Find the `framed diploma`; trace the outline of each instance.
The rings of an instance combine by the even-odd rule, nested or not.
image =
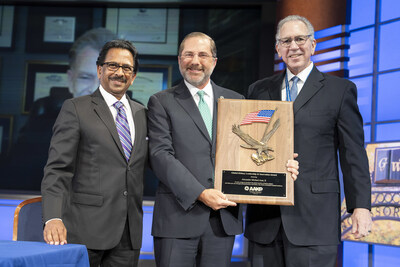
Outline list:
[[[32,61],[28,61],[26,64],[25,89],[23,101],[23,113],[28,114],[33,104],[33,102],[41,98],[49,96],[51,88],[63,88],[68,87],[68,79],[67,72],[68,68],[68,63],[64,62],[48,62]]]
[[[14,22],[14,6],[12,6],[0,5],[0,48],[11,48],[12,46],[12,38]]]
[[[142,55],[171,55],[176,56],[178,49],[179,13],[179,9],[159,8],[153,8],[149,9],[143,8],[108,8],[106,15],[106,27],[117,34],[121,38],[131,41]]]
[[[132,98],[146,106],[151,95],[155,93],[168,88],[171,87],[171,80],[172,66],[166,65],[146,65],[144,64],[139,66],[139,70],[135,79],[134,83],[130,86],[128,90],[132,92]]]
[[[294,134],[293,115],[293,102],[253,100],[218,99],[218,116],[216,148],[215,188],[220,190],[232,201],[240,203],[279,205],[294,205],[294,184],[290,174],[286,169],[286,164],[289,159],[293,159]]]
[[[11,146],[12,137],[13,121],[13,116],[11,115],[0,115],[0,155],[6,155],[8,151]]]
[[[76,19],[75,17],[57,16],[45,16],[44,35],[44,42],[60,42],[73,43],[75,39],[75,25]]]
[[[30,6],[28,12],[26,42],[25,48],[27,53],[54,53],[67,54],[74,41],[85,32],[89,30],[93,27],[93,8],[83,7],[78,8],[68,7],[42,7]]]

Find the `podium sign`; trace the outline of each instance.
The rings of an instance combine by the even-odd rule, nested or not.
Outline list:
[[[239,203],[279,205],[294,205],[294,197],[293,180],[285,165],[289,159],[293,159],[293,135],[293,102],[254,100],[218,99],[218,115],[216,149],[215,188],[222,191],[230,200]]]

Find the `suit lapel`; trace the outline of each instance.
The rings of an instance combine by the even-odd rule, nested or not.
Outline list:
[[[135,137],[135,139],[133,141],[133,145],[130,159],[129,160],[130,163],[133,160],[135,153],[138,149],[137,149],[140,144],[140,140],[143,140],[142,132],[143,126],[144,121],[143,120],[144,117],[137,116],[137,114],[135,114],[139,111],[139,107],[133,101],[128,98],[129,103],[130,105],[134,123]]]
[[[269,92],[271,101],[272,100],[281,100],[282,98],[281,91],[283,80],[286,74],[285,72],[284,72],[279,75],[275,76],[273,80],[272,81],[272,86],[270,91]]]
[[[218,99],[220,98],[224,98],[223,93],[223,89],[211,81],[212,86],[213,90],[214,98],[213,119],[213,134],[212,147],[212,151],[215,152],[216,144],[217,129],[218,111]]]
[[[98,89],[91,95],[92,97],[92,102],[94,105],[94,110],[96,113],[100,118],[108,129],[113,139],[120,151],[123,156],[125,157],[116,127],[116,126],[109,108],[106,103]]]
[[[321,82],[324,78],[321,72],[318,71],[315,66],[314,66],[305,83],[299,94],[294,102],[294,114],[303,106],[321,89],[323,85]]]
[[[175,89],[175,97],[176,101],[180,104],[187,113],[188,115],[194,122],[200,131],[210,143],[211,145],[211,140],[204,122],[199,110],[189,90],[186,86],[183,81],[182,81],[180,85]]]

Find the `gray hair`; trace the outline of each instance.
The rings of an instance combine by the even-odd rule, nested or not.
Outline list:
[[[194,37],[200,37],[206,39],[208,39],[210,43],[210,47],[212,54],[212,55],[215,59],[217,56],[217,50],[215,42],[211,37],[201,32],[192,32],[185,36],[181,43],[179,47],[179,51],[178,55],[181,56],[181,52],[183,51],[184,47],[184,42],[188,39]]]
[[[275,37],[276,39],[276,44],[278,44],[280,37],[280,33],[281,29],[286,22],[293,21],[299,21],[303,22],[306,26],[308,30],[308,35],[310,35],[310,40],[313,41],[314,39],[314,28],[310,22],[309,20],[304,17],[297,15],[290,15],[279,21],[277,28],[277,32]]]

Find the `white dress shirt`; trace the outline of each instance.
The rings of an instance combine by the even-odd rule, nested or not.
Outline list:
[[[302,88],[304,84],[312,70],[313,66],[313,65],[312,61],[311,64],[302,71],[299,74],[295,75],[287,68],[286,70],[286,74],[288,79],[289,84],[289,88],[291,88],[293,83],[293,82],[291,79],[295,76],[297,76],[299,79],[297,83],[298,93],[297,95],[299,95]],[[281,99],[282,101],[286,101],[286,78],[284,78],[282,83],[281,92]]]
[[[123,103],[124,107],[126,113],[131,135],[132,142],[132,146],[133,148],[135,137],[135,130],[133,118],[131,108],[128,100],[126,96],[126,94],[124,94],[120,101]],[[117,109],[112,105],[119,100],[116,97],[109,93],[100,85],[99,88],[102,95],[114,118],[114,122],[116,122],[117,112],[118,114]]]
[[[210,111],[211,117],[212,119],[213,117],[213,107],[214,107],[213,103],[214,98],[212,84],[211,86],[210,79],[207,84],[203,89],[199,89],[196,87],[192,85],[185,80],[184,81],[192,96],[197,106],[198,106],[200,99],[199,95],[196,93],[200,90],[204,91],[204,100],[208,106]]]

